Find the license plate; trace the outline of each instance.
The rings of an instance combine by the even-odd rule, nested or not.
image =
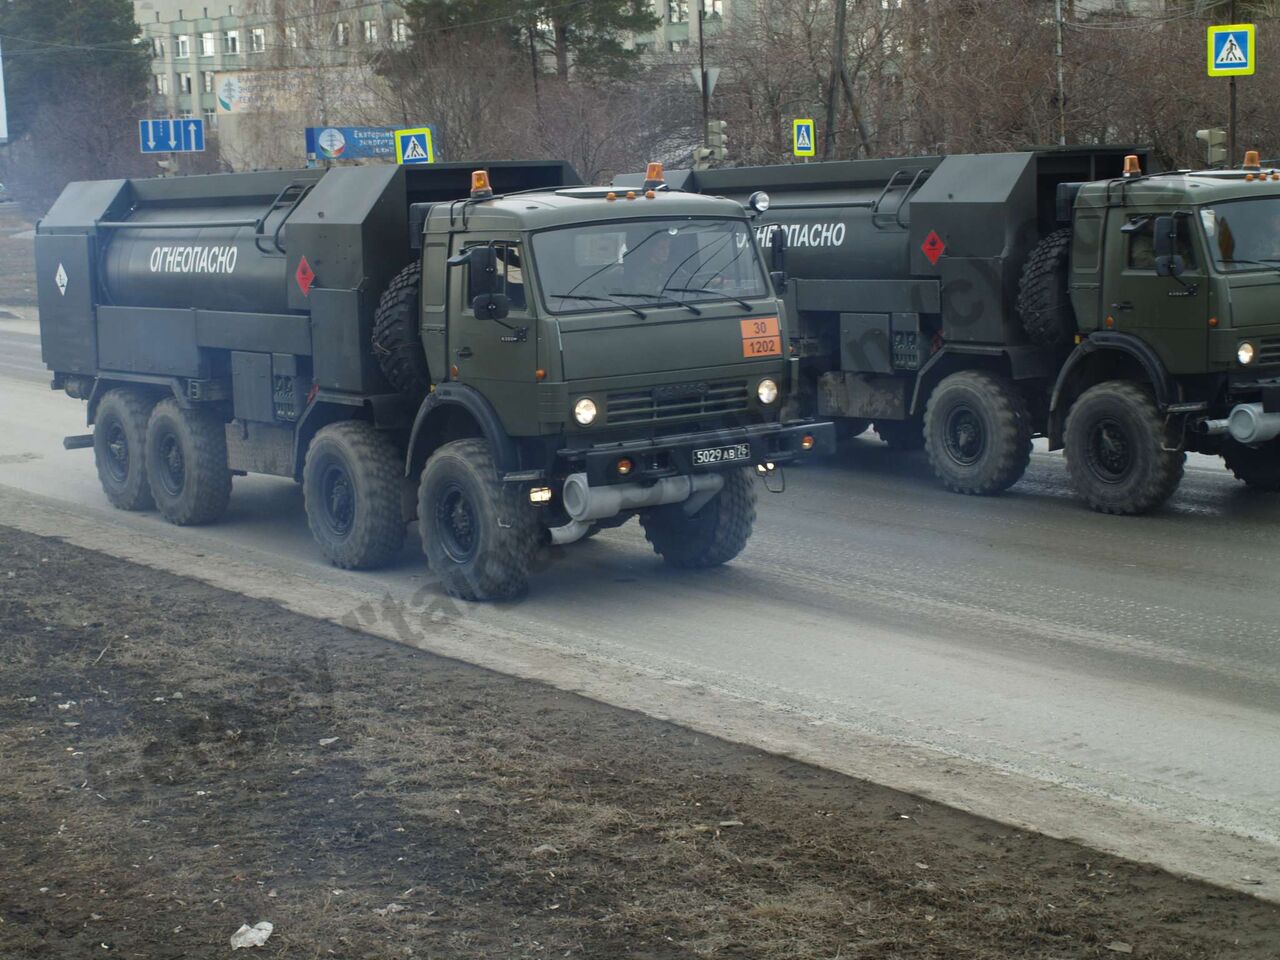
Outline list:
[[[751,455],[750,444],[735,444],[723,446],[698,449],[693,451],[692,461],[694,465],[706,465],[750,460]]]

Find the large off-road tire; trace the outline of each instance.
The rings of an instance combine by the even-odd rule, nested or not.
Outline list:
[[[1058,349],[1071,347],[1077,332],[1077,323],[1068,288],[1069,263],[1072,232],[1070,228],[1062,228],[1044,237],[1033,250],[1024,267],[1020,280],[1017,307],[1024,329],[1032,342],[1042,346]]]
[[[397,275],[382,295],[375,313],[372,340],[373,353],[389,382],[400,392],[411,398],[420,398],[427,393],[431,380],[421,338],[421,263],[415,260]]]
[[[304,502],[310,530],[327,558],[336,566],[346,569],[370,569],[385,565],[399,555],[405,539],[405,523],[402,513],[403,460],[388,437],[365,421],[346,421],[328,425],[317,432],[308,447],[303,473]]]
[[[109,501],[117,508],[130,511],[150,510],[155,505],[145,467],[145,456],[147,425],[153,403],[152,399],[140,391],[121,387],[106,392],[101,399],[96,411],[93,436],[96,468],[104,491]]]
[[[420,479],[418,498],[419,526],[424,549],[432,569],[452,596],[467,600],[509,600],[525,592],[531,561],[541,541],[537,516],[520,485],[501,482],[487,443],[480,439],[464,439],[443,445],[429,458]]]
[[[723,564],[733,559],[743,550],[751,535],[756,516],[756,492],[751,472],[747,470],[732,470],[724,474],[724,484],[721,490],[692,516],[687,515],[679,503],[656,508],[640,513],[640,520],[647,539],[657,554],[669,565],[684,569],[707,568]]]
[[[1022,477],[1030,461],[1032,431],[1026,401],[1014,383],[990,372],[969,370],[952,374],[941,381],[931,394],[926,408],[924,431],[927,455],[935,474],[946,487],[958,493],[989,496],[1004,491]]]
[[[209,409],[183,408],[171,397],[158,403],[152,411],[148,422],[146,446],[146,469],[157,508],[164,518],[177,525],[197,525],[216,522],[225,512],[231,493],[232,477],[228,464],[224,422]]]
[[[900,421],[875,421],[874,430],[881,440],[894,450],[905,451],[914,451],[922,449],[925,445],[922,420],[917,417],[910,417]]]
[[[1225,465],[1237,479],[1258,490],[1272,492],[1280,491],[1280,438],[1256,447],[1249,447],[1228,439],[1222,446],[1222,454]]]
[[[1185,452],[1168,449],[1171,439],[1150,393],[1140,385],[1125,381],[1108,381],[1086,390],[1071,408],[1065,427],[1065,454],[1074,489],[1093,509],[1110,514],[1137,514],[1151,510],[1166,501],[1178,487],[1184,471]]]

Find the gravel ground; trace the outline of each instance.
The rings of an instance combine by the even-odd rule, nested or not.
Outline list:
[[[724,742],[559,691],[404,648],[214,588],[0,527],[0,957],[224,957],[239,926],[269,920],[275,928],[256,956],[374,958],[867,958],[1280,957],[1280,909],[1074,845],[1024,833],[882,788]]]

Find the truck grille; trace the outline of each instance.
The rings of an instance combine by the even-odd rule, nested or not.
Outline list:
[[[645,390],[621,391],[607,394],[607,421],[611,425],[642,423],[678,417],[720,415],[748,410],[748,394],[746,380],[663,385]]]
[[[1271,365],[1280,364],[1280,337],[1264,337],[1259,340],[1259,350],[1257,361],[1259,365]]]

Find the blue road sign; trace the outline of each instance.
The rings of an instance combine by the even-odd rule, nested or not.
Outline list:
[[[140,149],[143,154],[204,152],[205,148],[205,133],[203,120],[194,118],[184,119],[144,119],[139,121]]]
[[[806,118],[793,120],[793,152],[796,156],[807,157],[815,156],[816,150],[816,126],[813,119]]]
[[[395,130],[396,154],[397,162],[403,164],[426,164],[436,162],[433,129],[429,127]]]
[[[1252,75],[1256,69],[1255,47],[1256,31],[1254,24],[1234,24],[1208,27],[1208,75],[1213,76],[1229,76]]]

